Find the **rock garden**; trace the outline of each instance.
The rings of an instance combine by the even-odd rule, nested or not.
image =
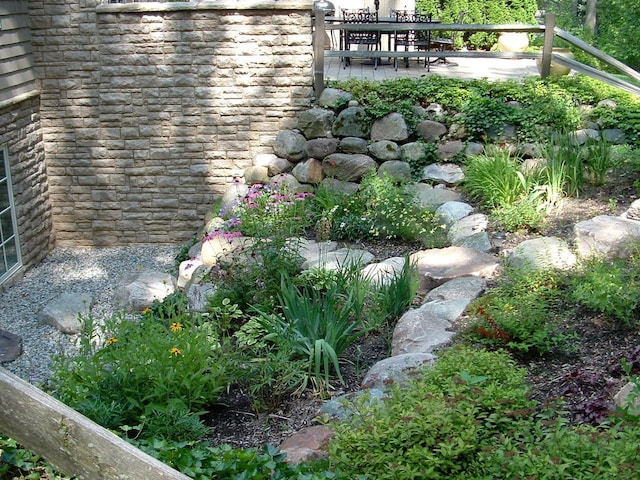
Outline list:
[[[120,309],[105,319],[93,318],[90,298],[77,298],[81,305],[64,313],[53,304],[40,318],[77,339],[75,350],[57,356],[47,388],[57,398],[193,478],[636,478],[640,430],[638,415],[640,248],[640,172],[638,100],[577,76],[549,81],[495,82],[442,79],[401,80],[380,84],[350,81],[326,89],[315,107],[299,114],[298,128],[278,134],[271,154],[260,156],[234,179],[194,239],[179,251],[175,273],[141,270],[123,276],[113,295]]]

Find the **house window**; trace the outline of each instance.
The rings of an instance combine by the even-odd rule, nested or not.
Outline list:
[[[21,259],[14,202],[10,175],[8,154],[6,148],[0,148],[0,285],[21,267]]]

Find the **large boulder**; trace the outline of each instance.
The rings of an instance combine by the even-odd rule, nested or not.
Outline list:
[[[630,241],[640,238],[640,222],[635,221],[613,216],[601,215],[585,221],[579,222],[574,226],[575,241],[579,255],[584,257],[592,255],[604,255],[610,257],[624,257],[629,255],[629,245]]]
[[[150,307],[155,300],[161,301],[167,296],[175,291],[175,282],[173,277],[167,273],[149,270],[142,270],[127,275],[121,280],[114,293],[114,300],[116,304],[130,311],[141,311]]]
[[[278,133],[273,143],[273,147],[274,153],[278,156],[294,162],[300,161],[308,156],[305,150],[307,139],[299,132],[292,130],[285,130]]]
[[[369,172],[377,168],[377,164],[374,159],[366,155],[358,154],[352,154],[336,153],[326,157],[322,162],[324,175],[344,181],[358,181]]]
[[[566,242],[556,237],[540,237],[524,241],[514,248],[509,256],[509,262],[512,266],[520,268],[528,268],[536,270],[542,270],[551,268],[565,270],[574,266],[576,262],[576,257],[570,249]]]
[[[311,139],[323,137],[327,137],[331,134],[333,122],[335,118],[335,113],[331,110],[316,107],[301,113],[298,118],[298,126],[307,139]]]
[[[339,137],[350,137],[369,138],[371,129],[371,126],[364,108],[357,106],[351,106],[339,113],[333,124],[332,131],[333,135]]]
[[[373,123],[370,137],[372,141],[388,140],[395,142],[405,142],[409,137],[409,130],[406,122],[403,116],[399,113],[393,112],[382,118],[378,119]]]

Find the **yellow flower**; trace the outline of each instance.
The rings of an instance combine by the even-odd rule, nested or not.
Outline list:
[[[107,345],[110,345],[118,342],[118,339],[114,337],[107,339],[106,342]]]
[[[147,307],[148,308],[145,308],[142,312],[142,314],[146,314],[150,312],[151,310],[151,309]]]
[[[177,356],[182,355],[183,351],[179,349],[174,347],[175,348],[171,348],[170,353],[175,356]]]
[[[177,322],[173,322],[170,327],[170,328],[172,332],[176,332],[181,330],[183,329],[183,325],[182,324]]]

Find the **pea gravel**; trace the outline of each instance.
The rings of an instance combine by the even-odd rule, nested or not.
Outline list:
[[[37,315],[40,310],[64,293],[88,293],[94,297],[93,316],[96,320],[107,318],[117,309],[113,304],[114,292],[123,276],[138,270],[151,270],[174,273],[174,259],[179,250],[177,246],[128,246],[90,249],[66,248],[55,248],[42,263],[26,272],[24,276],[0,293],[0,328],[22,337],[22,354],[14,361],[1,364],[5,369],[38,386],[44,386],[50,377],[53,357],[62,350],[69,351],[73,349],[77,335],[62,334],[53,327],[40,322]]]

